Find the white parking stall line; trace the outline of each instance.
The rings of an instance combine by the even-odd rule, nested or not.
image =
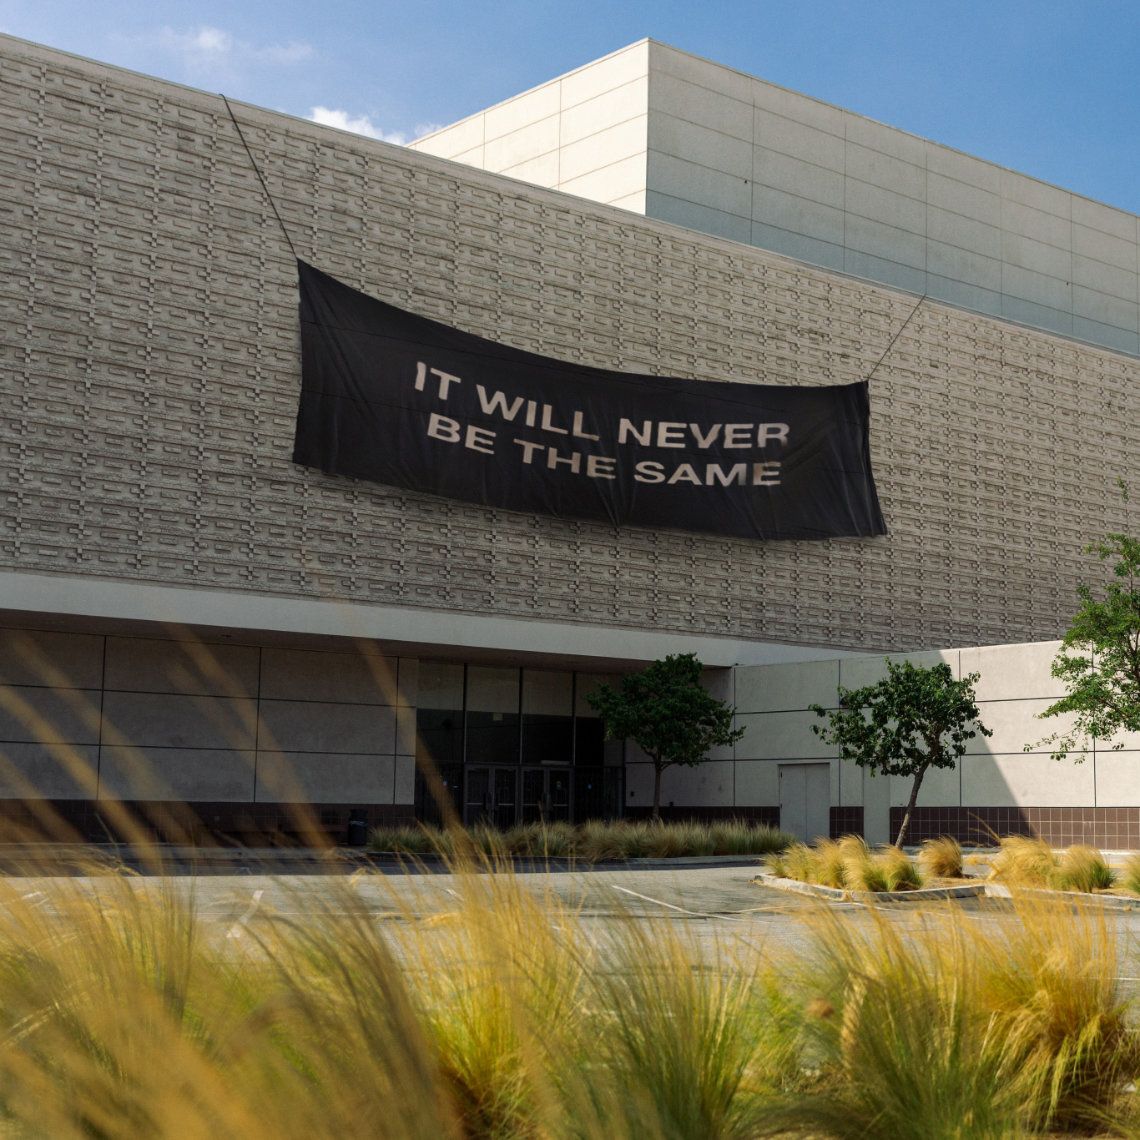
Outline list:
[[[264,889],[258,889],[253,892],[251,903],[245,912],[236,920],[225,936],[229,939],[237,939],[241,937],[241,929],[257,910],[264,893]]]
[[[708,913],[689,910],[639,893],[630,889],[612,884],[612,889],[655,904],[685,915],[707,919],[717,919],[729,921],[745,921],[742,917],[733,915]]]

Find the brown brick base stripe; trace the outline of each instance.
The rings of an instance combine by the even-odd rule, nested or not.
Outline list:
[[[363,805],[341,804],[300,805],[217,802],[181,803],[130,801],[119,806],[147,838],[160,842],[261,846],[294,846],[346,842],[349,818],[363,818],[369,827],[392,823],[412,823],[412,805]],[[123,842],[132,839],[129,827],[123,827],[106,803],[87,800],[34,800],[0,800],[0,842],[43,840],[50,841]]]
[[[1140,849],[1140,807],[917,807],[911,821],[907,843],[919,843],[928,838],[949,834],[964,843],[990,844],[996,836],[1017,835],[1036,836],[1055,846],[1086,844],[1109,849]],[[905,809],[897,807],[891,809],[891,833],[896,835]]]
[[[838,807],[834,806],[830,808],[829,832],[831,838],[835,839],[848,835],[862,835],[864,828],[864,809],[860,806],[848,806]]]

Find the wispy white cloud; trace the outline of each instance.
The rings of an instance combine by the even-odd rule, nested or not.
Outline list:
[[[410,140],[406,133],[398,131],[385,131],[378,126],[366,115],[354,116],[344,110],[319,106],[315,106],[307,117],[313,122],[403,146]]]
[[[224,29],[209,25],[202,25],[180,30],[166,25],[156,31],[129,38],[141,46],[159,49],[177,58],[185,70],[193,76],[212,77],[222,74],[230,74],[252,65],[291,66],[312,58],[315,54],[312,46],[302,41],[263,44],[253,43],[236,37]]]
[[[300,41],[291,41],[285,44],[273,44],[255,50],[256,57],[270,63],[285,65],[290,65],[308,60],[314,56],[314,49],[307,43]]]
[[[205,25],[191,31],[178,32],[169,27],[161,29],[157,37],[162,46],[178,51],[209,56],[225,56],[232,52],[234,43],[232,36],[224,30]]]

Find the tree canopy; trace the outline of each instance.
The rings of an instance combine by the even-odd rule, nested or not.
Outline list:
[[[1103,561],[1111,561],[1113,574],[1099,595],[1088,584],[1077,587],[1080,604],[1051,667],[1052,675],[1063,682],[1069,692],[1039,715],[1046,717],[1074,714],[1072,730],[1046,739],[1054,746],[1053,757],[1061,760],[1090,740],[1109,740],[1120,733],[1140,731],[1140,542],[1122,533],[1111,533],[1103,540],[1085,548]],[[1124,747],[1120,741],[1113,748]]]
[[[900,848],[904,842],[923,779],[929,768],[952,768],[957,764],[971,738],[993,734],[980,723],[974,688],[979,676],[976,672],[956,681],[950,666],[942,662],[928,667],[887,661],[887,676],[875,683],[858,689],[839,688],[840,708],[828,710],[817,704],[810,708],[828,724],[811,726],[815,733],[827,742],[838,746],[842,759],[852,761],[874,774],[912,778],[910,798],[895,841]]]
[[[617,686],[602,684],[586,700],[600,714],[607,737],[614,739],[632,739],[653,761],[655,773],[652,818],[660,819],[661,776],[664,770],[673,765],[693,766],[702,762],[712,747],[728,745],[740,739],[745,730],[732,728],[735,709],[708,693],[700,684],[703,666],[694,653],[670,656],[654,662],[639,673],[626,675]]]

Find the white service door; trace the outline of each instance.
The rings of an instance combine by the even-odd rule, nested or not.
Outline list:
[[[830,828],[830,765],[826,763],[779,765],[780,804],[780,828],[805,842],[828,837]]]

